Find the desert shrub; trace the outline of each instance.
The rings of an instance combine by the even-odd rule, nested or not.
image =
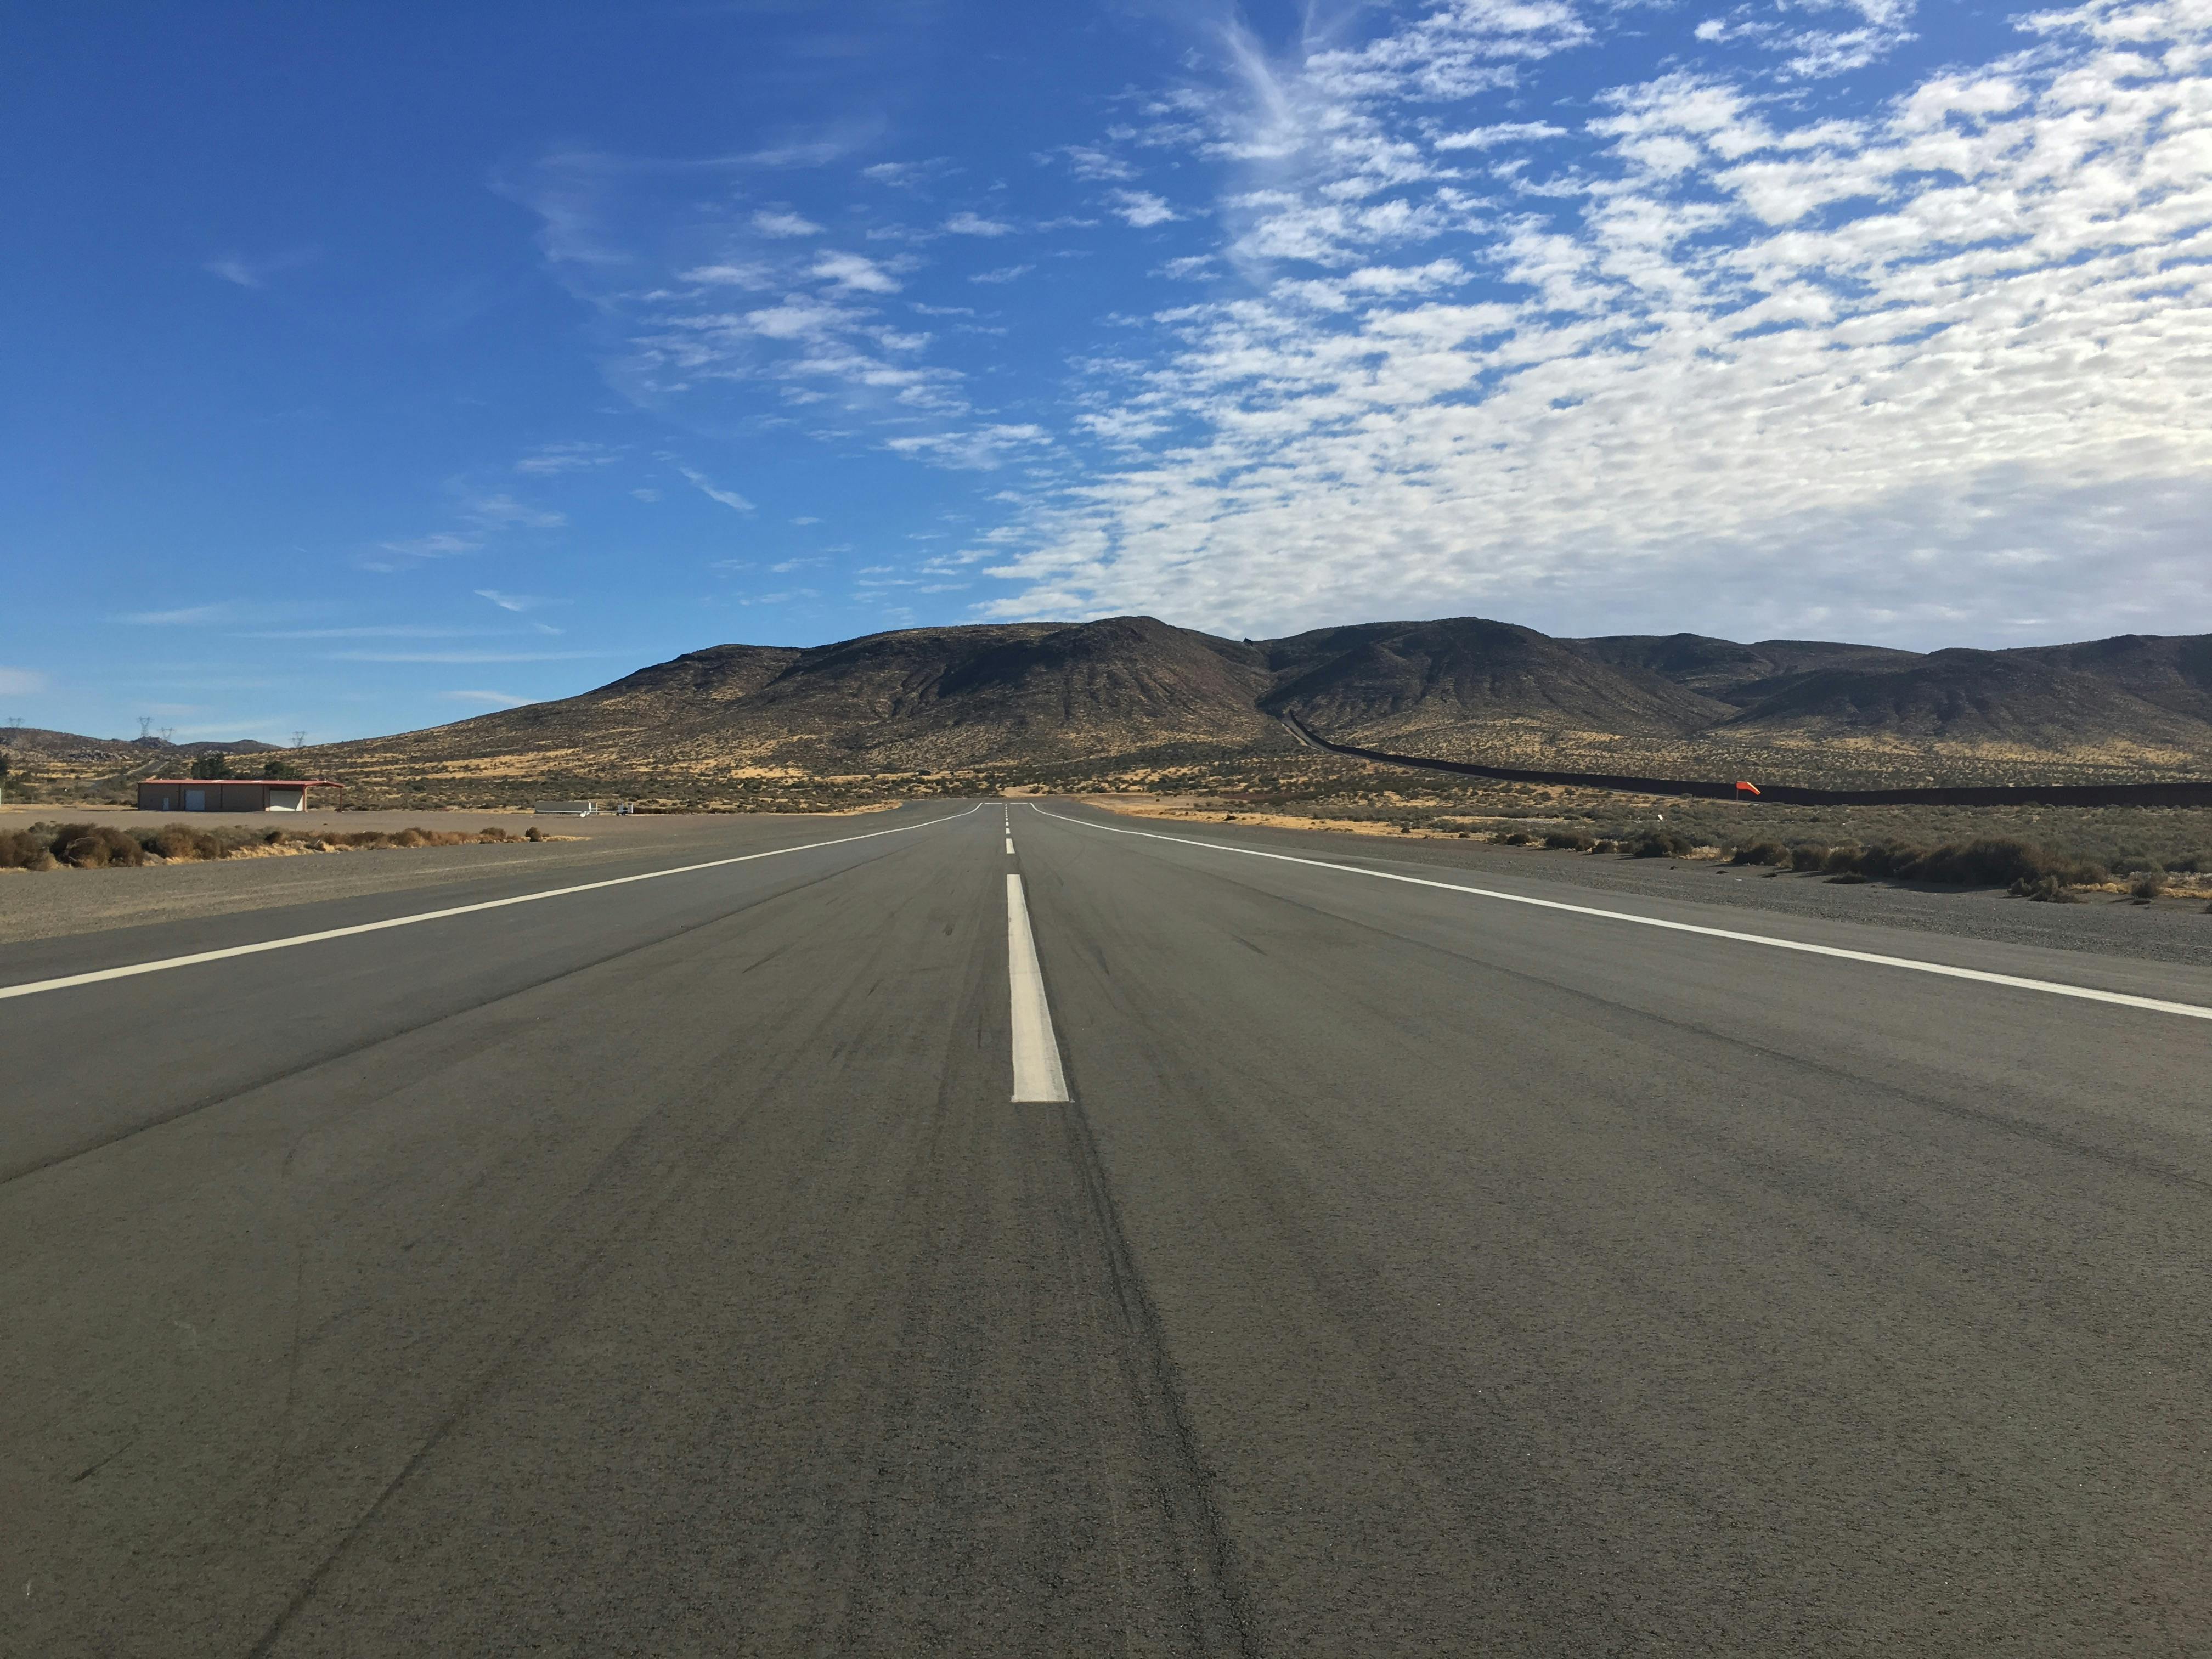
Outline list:
[[[1862,850],[1859,866],[1860,872],[1876,877],[1901,878],[1910,870],[1917,867],[1929,855],[1929,849],[1908,843],[1879,843]]]
[[[1607,854],[1614,854],[1620,850],[1620,843],[1615,839],[1601,837],[1595,842],[1591,849],[1594,853]]]
[[[109,826],[77,823],[56,826],[48,850],[58,861],[78,868],[100,868],[113,866],[139,866],[145,862],[145,851],[135,838]]]
[[[161,827],[148,838],[151,850],[167,860],[208,860],[223,858],[228,849],[217,837],[207,831],[185,825],[173,823]]]
[[[2078,896],[2066,889],[2055,875],[2045,875],[2038,878],[2021,878],[2013,884],[2009,890],[2015,896],[2028,898],[2032,902],[2077,903],[2081,902]]]
[[[2023,894],[2049,876],[2062,886],[2094,884],[2108,878],[2103,866],[2082,860],[2057,855],[2029,843],[2002,838],[1985,838],[1930,848],[1905,843],[1879,843],[1862,848],[1847,847],[1828,849],[1820,866],[1833,872],[1966,886],[2005,886]]]
[[[2130,896],[2139,901],[2146,902],[2161,896],[2167,889],[2166,872],[2154,866],[2137,873],[2129,890]]]
[[[1514,846],[1525,846],[1531,843],[1532,838],[1526,831],[1516,830],[1506,832],[1498,838],[1502,845]]]
[[[1632,856],[1638,859],[1685,856],[1692,850],[1692,843],[1679,836],[1668,832],[1654,830],[1646,833],[1632,848]]]
[[[524,840],[532,842],[542,842],[544,838],[542,830],[533,825],[526,831]]]
[[[1912,879],[1964,885],[2006,885],[2024,877],[2036,881],[2046,875],[2055,876],[2063,885],[2091,884],[2108,878],[2103,867],[2078,859],[2060,857],[2029,843],[2004,838],[1980,838],[1972,842],[1936,848],[1900,873]]]
[[[501,827],[493,826],[483,829],[478,834],[478,841],[488,843],[501,843],[515,839],[509,831]]]
[[[1733,851],[1729,862],[1737,866],[1772,866],[1786,864],[1790,857],[1788,849],[1776,842],[1763,841],[1746,846],[1739,846]]]
[[[1790,848],[1788,867],[1794,872],[1817,872],[1826,868],[1830,849],[1825,847],[1807,843]]]
[[[1863,884],[1869,878],[1855,871],[1846,871],[1825,878],[1830,884]]]
[[[1554,830],[1545,835],[1542,844],[1548,849],[1566,849],[1584,852],[1591,850],[1595,845],[1594,838],[1577,831]]]
[[[420,829],[409,828],[399,830],[391,836],[387,844],[393,847],[409,848],[418,848],[429,843],[430,837]]]
[[[0,868],[30,868],[35,860],[46,854],[43,841],[21,830],[0,830]]]

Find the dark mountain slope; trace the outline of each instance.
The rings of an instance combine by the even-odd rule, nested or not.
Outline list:
[[[1171,745],[1239,752],[1292,747],[1294,740],[1256,706],[1269,681],[1259,652],[1146,618],[1126,617],[1080,624],[1017,623],[899,630],[808,649],[726,646],[690,653],[579,696],[326,751],[392,772],[465,762],[487,775],[519,770],[533,757],[629,772],[658,762],[690,774],[795,768],[813,772],[912,771],[1126,755]]]
[[[1121,617],[1081,624],[1013,624],[883,634],[810,652],[732,714],[731,728],[774,747],[780,757],[863,761],[872,767],[941,766],[1130,753],[1168,744],[1239,749],[1279,746],[1288,739],[1255,706],[1267,680],[1256,661],[1240,665],[1201,635],[1145,617]]]
[[[1703,728],[1734,712],[1729,708],[1639,668],[1614,666],[1530,629],[1477,618],[1457,618],[1429,623],[1374,624],[1316,631],[1263,647],[1279,678],[1266,707],[1295,715],[1317,731],[1349,738],[1368,738],[1508,720],[1578,731],[1680,735]]]
[[[2128,635],[2084,643],[2013,649],[1998,654],[2095,677],[2154,706],[2212,723],[2212,635],[2154,636]]]
[[[245,755],[277,752],[281,745],[253,739],[202,740],[177,744],[157,738],[98,738],[76,733],[26,726],[20,727],[0,727],[0,753],[12,748],[23,756],[108,757],[136,766],[167,757],[187,759],[211,752]]]
[[[1838,669],[1797,677],[1718,729],[1732,735],[1786,734],[1795,738],[1871,736],[1914,741],[2063,750],[2106,744],[2200,750],[2212,744],[2212,725],[2148,703],[2098,677],[2057,667],[2020,653],[1954,649],[1940,651],[1903,669]]]
[[[1915,653],[1818,641],[1735,642],[1688,635],[1567,641],[1483,618],[1354,624],[1265,641],[1232,641],[1139,617],[1079,623],[1025,623],[898,630],[806,649],[726,645],[688,653],[576,696],[387,738],[307,751],[302,763],[403,791],[430,777],[489,787],[508,779],[682,796],[739,780],[1021,769],[1092,763],[1142,769],[1167,757],[1233,758],[1287,751],[1295,743],[1276,716],[1291,714],[1323,738],[1435,758],[1668,776],[1728,773],[1817,781],[1842,769],[1863,783],[1899,775],[2012,781],[2027,767],[2105,776],[2117,769],[2172,776],[2211,768],[2212,639],[2124,639],[2027,650]]]
[[[1774,640],[1747,644],[1684,633],[1664,636],[1609,636],[1561,641],[1573,650],[1617,668],[1655,675],[1694,693],[1745,708],[1807,674],[1840,669],[1903,669],[1923,659],[1920,653],[1884,647],[1836,642]]]

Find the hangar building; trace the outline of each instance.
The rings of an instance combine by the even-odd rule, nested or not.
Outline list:
[[[326,780],[259,779],[193,780],[155,779],[141,781],[137,786],[137,805],[140,810],[168,812],[217,811],[221,812],[302,811],[309,788],[339,787]]]

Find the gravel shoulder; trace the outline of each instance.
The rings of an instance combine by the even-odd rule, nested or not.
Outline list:
[[[889,815],[698,814],[565,819],[494,813],[351,812],[284,815],[281,826],[288,830],[473,830],[498,823],[518,833],[533,823],[549,835],[580,836],[577,840],[325,853],[94,870],[0,871],[0,945],[388,893],[437,890],[508,873],[548,886],[623,872],[623,866],[710,859],[883,826]],[[270,818],[208,814],[192,819],[203,826],[239,823],[270,828]]]
[[[1240,822],[1224,823],[1124,811],[1117,815],[1163,833],[1239,842],[1346,862],[1431,866],[1444,869],[1550,882],[1589,891],[1722,904],[1752,911],[1893,927],[1938,935],[2201,967],[2212,966],[2212,918],[2202,897],[2160,899],[2146,904],[2096,893],[2075,904],[2037,904],[1996,890],[1881,881],[1838,885],[1820,876],[1784,873],[1703,860],[1648,860],[1439,838],[1289,829]],[[1112,796],[1085,797],[1090,805],[1113,809]]]
[[[583,836],[576,841],[351,852],[93,871],[0,872],[0,945],[393,892],[436,891],[508,872],[545,885],[621,872],[624,867],[725,856],[885,824],[888,813],[818,815],[680,814],[534,821],[549,833]],[[1717,903],[1742,909],[2179,964],[2212,967],[2212,921],[2201,899],[2165,899],[2145,905],[2098,894],[2074,905],[2033,904],[1996,891],[1872,881],[1855,885],[1705,860],[1640,860],[1449,839],[1288,829],[1120,812],[1128,821],[1166,833],[1274,847],[1337,860],[1422,866],[1558,884],[1581,890]],[[526,827],[527,815],[350,812],[288,817],[285,827],[348,829]],[[1112,798],[1085,797],[1093,805],[1112,808]]]

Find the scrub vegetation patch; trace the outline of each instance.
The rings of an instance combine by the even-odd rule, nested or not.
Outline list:
[[[550,836],[533,827],[520,835],[496,826],[471,832],[409,828],[395,830],[339,831],[222,825],[206,828],[176,822],[144,829],[85,823],[41,823],[0,831],[0,870],[46,872],[62,869],[101,869],[311,854],[581,840],[576,836]]]

